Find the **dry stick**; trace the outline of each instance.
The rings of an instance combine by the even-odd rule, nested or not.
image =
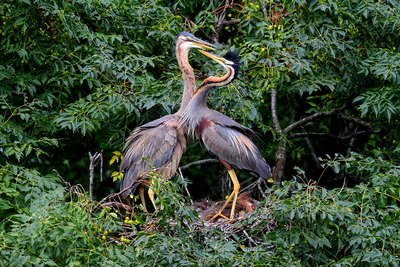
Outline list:
[[[189,199],[191,203],[192,207],[193,206],[193,202],[192,199],[190,199],[191,196],[186,186],[184,186],[185,189],[189,197]],[[182,177],[182,180],[184,178],[181,171],[181,168],[178,168],[180,176]]]
[[[30,97],[28,96],[32,96],[30,94],[25,92],[11,91],[12,94],[17,96],[21,96],[25,98]]]
[[[208,164],[219,163],[221,162],[216,159],[204,159],[206,160],[201,160],[194,162],[192,162],[184,166],[179,168],[181,170],[185,170],[193,166],[201,165],[204,164]]]
[[[100,177],[100,181],[103,182],[103,156],[101,156],[101,162]],[[103,149],[101,152],[101,155],[103,155]]]
[[[312,159],[315,163],[317,167],[318,171],[321,167],[320,163],[314,149],[309,138],[308,137],[304,137],[304,139],[306,143],[308,149],[311,155]],[[301,131],[303,134],[306,133],[303,127],[301,127]]]
[[[94,173],[94,169],[95,165],[97,165],[99,159],[102,158],[102,152],[100,153],[97,152],[92,156],[90,152],[89,151],[90,164],[89,168],[90,172],[90,187],[89,191],[90,195],[90,200],[93,200],[93,187]]]
[[[127,210],[128,211],[132,211],[132,207],[128,205],[118,202],[108,202],[110,203],[106,203],[102,204],[103,207],[107,207],[106,206],[114,208],[123,209]]]
[[[114,193],[107,196],[102,199],[93,209],[93,211],[97,209],[99,206],[103,206],[102,205],[106,200],[114,198],[118,196],[118,197],[126,191],[130,190],[134,185],[133,183],[131,186],[117,193]]]
[[[243,230],[243,232],[247,238],[248,238],[251,243],[255,244],[255,246],[259,245],[247,234],[246,230]]]
[[[261,187],[261,183],[263,180],[264,179],[260,177],[257,181],[257,186],[263,198],[265,199],[267,198],[263,191]]]
[[[342,140],[352,139],[353,137],[364,134],[378,133],[382,132],[379,130],[365,130],[367,131],[363,131],[355,132],[343,137],[334,135],[333,134],[319,133],[296,133],[288,136],[287,139],[292,139],[302,137],[316,136],[323,137],[329,137]]]
[[[343,183],[343,185],[341,189],[338,193],[337,195],[339,195],[342,191],[345,185],[346,181],[346,177],[345,176]]]
[[[64,184],[69,188],[67,189],[71,189],[71,185],[68,181],[67,183],[58,172],[56,169],[53,169],[53,173],[54,171],[57,175],[57,177],[61,179]]]
[[[214,24],[214,27],[215,31],[213,35],[212,33],[212,41],[215,43],[219,43],[219,32],[222,30],[223,26],[225,20],[226,10],[228,6],[228,0],[227,0],[224,7],[222,11],[218,17],[218,21]]]

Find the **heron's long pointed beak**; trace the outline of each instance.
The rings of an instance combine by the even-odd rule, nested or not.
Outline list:
[[[215,50],[216,48],[216,46],[207,42],[204,41],[197,38],[191,40],[189,40],[193,43],[201,47],[202,48],[206,49]]]
[[[208,57],[209,57],[221,64],[221,63],[225,63],[226,61],[226,59],[222,57],[208,52],[201,50],[199,50],[200,52]]]

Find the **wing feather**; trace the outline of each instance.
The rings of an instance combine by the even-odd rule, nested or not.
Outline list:
[[[174,175],[179,163],[182,154],[186,147],[186,138],[184,132],[179,126],[178,120],[172,115],[168,115],[139,127],[128,137],[124,150],[124,156],[120,166],[120,172],[124,171],[124,175],[120,187],[121,191],[129,187],[141,177],[146,179],[146,172],[151,171],[149,164],[165,177]],[[142,162],[143,157],[151,161],[149,162]],[[126,192],[125,196],[129,194],[131,192]]]
[[[269,166],[266,162],[261,153],[253,142],[248,138],[244,132],[239,130],[245,126],[242,126],[238,129],[235,124],[232,128],[215,122],[203,130],[201,137],[201,141],[205,147],[211,154],[215,155],[238,168],[258,173],[261,176],[265,179],[269,179],[271,175]]]

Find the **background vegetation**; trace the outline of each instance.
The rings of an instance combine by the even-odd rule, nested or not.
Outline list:
[[[167,265],[235,266],[260,265],[334,265],[341,266],[388,265],[398,266],[400,250],[399,198],[400,152],[399,132],[400,90],[400,5],[398,1],[348,0],[223,1],[47,0],[4,0],[0,5],[0,266],[63,266],[100,265],[115,266],[131,264],[144,266]],[[221,198],[218,188],[219,165],[191,167],[170,182],[161,184],[158,189],[160,212],[148,218],[140,212],[128,214],[107,209],[93,213],[94,204],[83,193],[89,188],[89,153],[103,151],[104,162],[111,161],[115,151],[121,151],[125,139],[136,126],[176,111],[180,102],[182,82],[174,51],[175,38],[183,29],[219,46],[219,55],[229,49],[238,49],[242,58],[242,70],[237,80],[228,87],[216,89],[209,100],[209,106],[258,131],[264,141],[256,143],[269,164],[274,167],[274,185],[269,183],[259,208],[247,219],[236,223],[231,229],[196,228],[196,215],[181,189],[186,183],[194,200],[206,197]],[[221,68],[195,51],[191,51],[190,60],[200,83],[204,77],[221,74]],[[100,200],[120,187],[109,176],[120,167],[117,163],[103,165],[104,182],[95,184],[94,199]],[[193,142],[188,148],[181,165],[210,157]],[[242,172],[238,174],[244,188],[249,182],[249,174]],[[69,191],[53,169],[75,186]],[[96,179],[100,176],[96,165]]]

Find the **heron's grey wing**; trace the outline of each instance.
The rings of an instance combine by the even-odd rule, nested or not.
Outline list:
[[[265,179],[269,179],[271,176],[270,171],[270,167],[266,162],[261,153],[254,143],[242,132],[235,127],[234,128],[216,123],[210,123],[207,128],[206,126],[199,137],[201,142],[210,153],[235,166],[238,168],[254,172],[258,174]]]
[[[243,134],[248,137],[255,139],[260,139],[260,135],[256,132],[249,128],[242,125],[231,118],[217,111],[213,110],[209,110],[205,116],[205,118],[214,122],[215,123],[220,124],[223,128],[227,127],[230,128],[235,129]]]
[[[183,131],[179,126],[178,120],[171,115],[169,115],[139,127],[128,137],[124,150],[124,156],[121,162],[120,171],[124,171],[124,175],[122,180],[120,189],[121,191],[129,187],[139,179],[142,175],[146,178],[145,172],[151,170],[150,165],[155,168],[157,172],[161,172],[165,177],[174,175],[183,152],[186,146],[186,138]],[[143,158],[148,159],[143,162]],[[125,195],[129,195],[128,191]]]

